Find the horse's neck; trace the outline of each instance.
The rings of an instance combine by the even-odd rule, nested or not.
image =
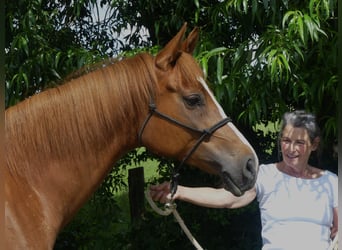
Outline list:
[[[32,173],[28,181],[31,186],[44,202],[55,205],[49,205],[51,213],[59,212],[62,225],[68,221],[90,196],[102,181],[116,160],[129,150],[138,145],[137,134],[139,125],[132,121],[122,120],[122,114],[115,114],[120,108],[114,106],[106,110],[103,104],[96,107],[89,106],[85,103],[79,104],[69,102],[76,99],[74,91],[69,91],[79,83],[73,83],[73,86],[64,86],[57,90],[53,90],[43,93],[29,100],[36,109],[41,109],[18,119],[27,119],[30,123],[15,124],[25,131],[25,126],[31,123],[35,124],[46,123],[38,129],[34,128],[26,134],[20,134],[10,133],[8,140],[12,142],[12,147],[18,147],[8,157],[16,158],[15,167],[18,171],[31,171],[38,167],[37,173]],[[32,145],[25,145],[22,152],[18,149],[24,145],[19,141],[30,136],[37,136],[42,141],[37,141]],[[41,98],[48,100],[44,105],[33,104]],[[82,88],[90,88],[84,91],[98,91],[95,87],[91,88],[87,84]],[[129,118],[136,115],[137,121],[141,120],[138,114],[129,114]],[[58,94],[53,91],[65,93],[58,98],[53,98]],[[121,107],[121,113],[130,112]],[[88,102],[99,97],[91,96]],[[33,120],[29,120],[29,116],[34,116]],[[43,113],[43,116],[36,115],[36,113]],[[65,110],[55,109],[59,106]],[[70,108],[75,108],[71,113]],[[82,111],[82,107],[87,107]]]
[[[68,187],[68,190],[64,190],[69,196],[66,201],[68,212],[63,223],[67,222],[74,214],[96,190],[115,163],[119,159],[128,151],[137,146],[137,125],[130,121],[125,120],[121,115],[117,113],[119,109],[126,114],[129,112],[125,107],[113,107],[107,114],[110,118],[106,117],[103,110],[97,110],[97,115],[104,115],[104,117],[89,116],[89,124],[92,124],[92,119],[101,119],[109,121],[114,127],[109,128],[104,124],[95,129],[90,126],[89,130],[84,130],[86,133],[81,136],[84,141],[84,153],[75,158],[78,152],[73,151],[73,154],[69,154],[67,159],[60,163],[64,169],[55,171],[51,176],[67,174],[64,179],[65,185],[57,181],[56,188],[63,188]],[[70,179],[74,181],[74,185],[70,184]]]

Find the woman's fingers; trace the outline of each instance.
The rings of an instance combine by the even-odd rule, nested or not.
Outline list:
[[[163,182],[163,183],[156,185],[152,185],[151,184],[150,189],[154,191],[159,191],[164,190],[169,191],[170,189],[170,183],[168,182]]]
[[[151,196],[154,201],[158,201],[162,203],[166,203],[171,198],[170,191],[170,184],[169,182],[165,182],[163,183],[158,185],[154,185],[150,186],[150,192]]]

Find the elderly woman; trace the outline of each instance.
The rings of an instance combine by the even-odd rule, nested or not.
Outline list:
[[[258,177],[255,187],[248,191],[243,196],[237,197],[223,188],[217,189],[204,187],[200,188],[194,188],[179,186],[173,198],[189,202],[201,206],[217,208],[236,208],[246,206],[256,197],[260,208],[262,227],[263,250],[308,250],[327,250],[338,229],[338,177],[331,172],[314,167],[308,163],[311,153],[317,150],[320,142],[320,131],[314,115],[301,111],[284,113],[281,127],[279,140],[283,160],[279,162],[260,166]],[[170,199],[170,183],[165,183],[151,187],[150,190],[153,200],[164,202]]]

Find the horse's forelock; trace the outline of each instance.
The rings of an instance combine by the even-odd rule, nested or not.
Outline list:
[[[203,72],[196,62],[192,56],[186,53],[182,53],[182,54],[177,61],[176,68],[176,70],[179,70],[181,77],[182,75],[182,80],[185,88],[186,87],[190,87],[192,84],[192,87],[197,88],[202,88],[202,86],[199,82],[198,79],[204,77]]]

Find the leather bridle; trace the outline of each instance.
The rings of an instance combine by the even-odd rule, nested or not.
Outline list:
[[[149,103],[149,113],[141,127],[138,136],[139,142],[142,146],[142,136],[145,128],[153,115],[160,117],[169,122],[189,130],[200,134],[200,135],[194,146],[189,150],[180,163],[177,168],[174,168],[171,179],[171,199],[177,191],[178,182],[178,178],[180,174],[179,172],[185,163],[188,159],[205,139],[210,137],[214,132],[226,124],[232,121],[229,117],[227,117],[216,123],[212,126],[203,130],[192,127],[181,122],[169,116],[158,111],[156,106],[154,102]]]

